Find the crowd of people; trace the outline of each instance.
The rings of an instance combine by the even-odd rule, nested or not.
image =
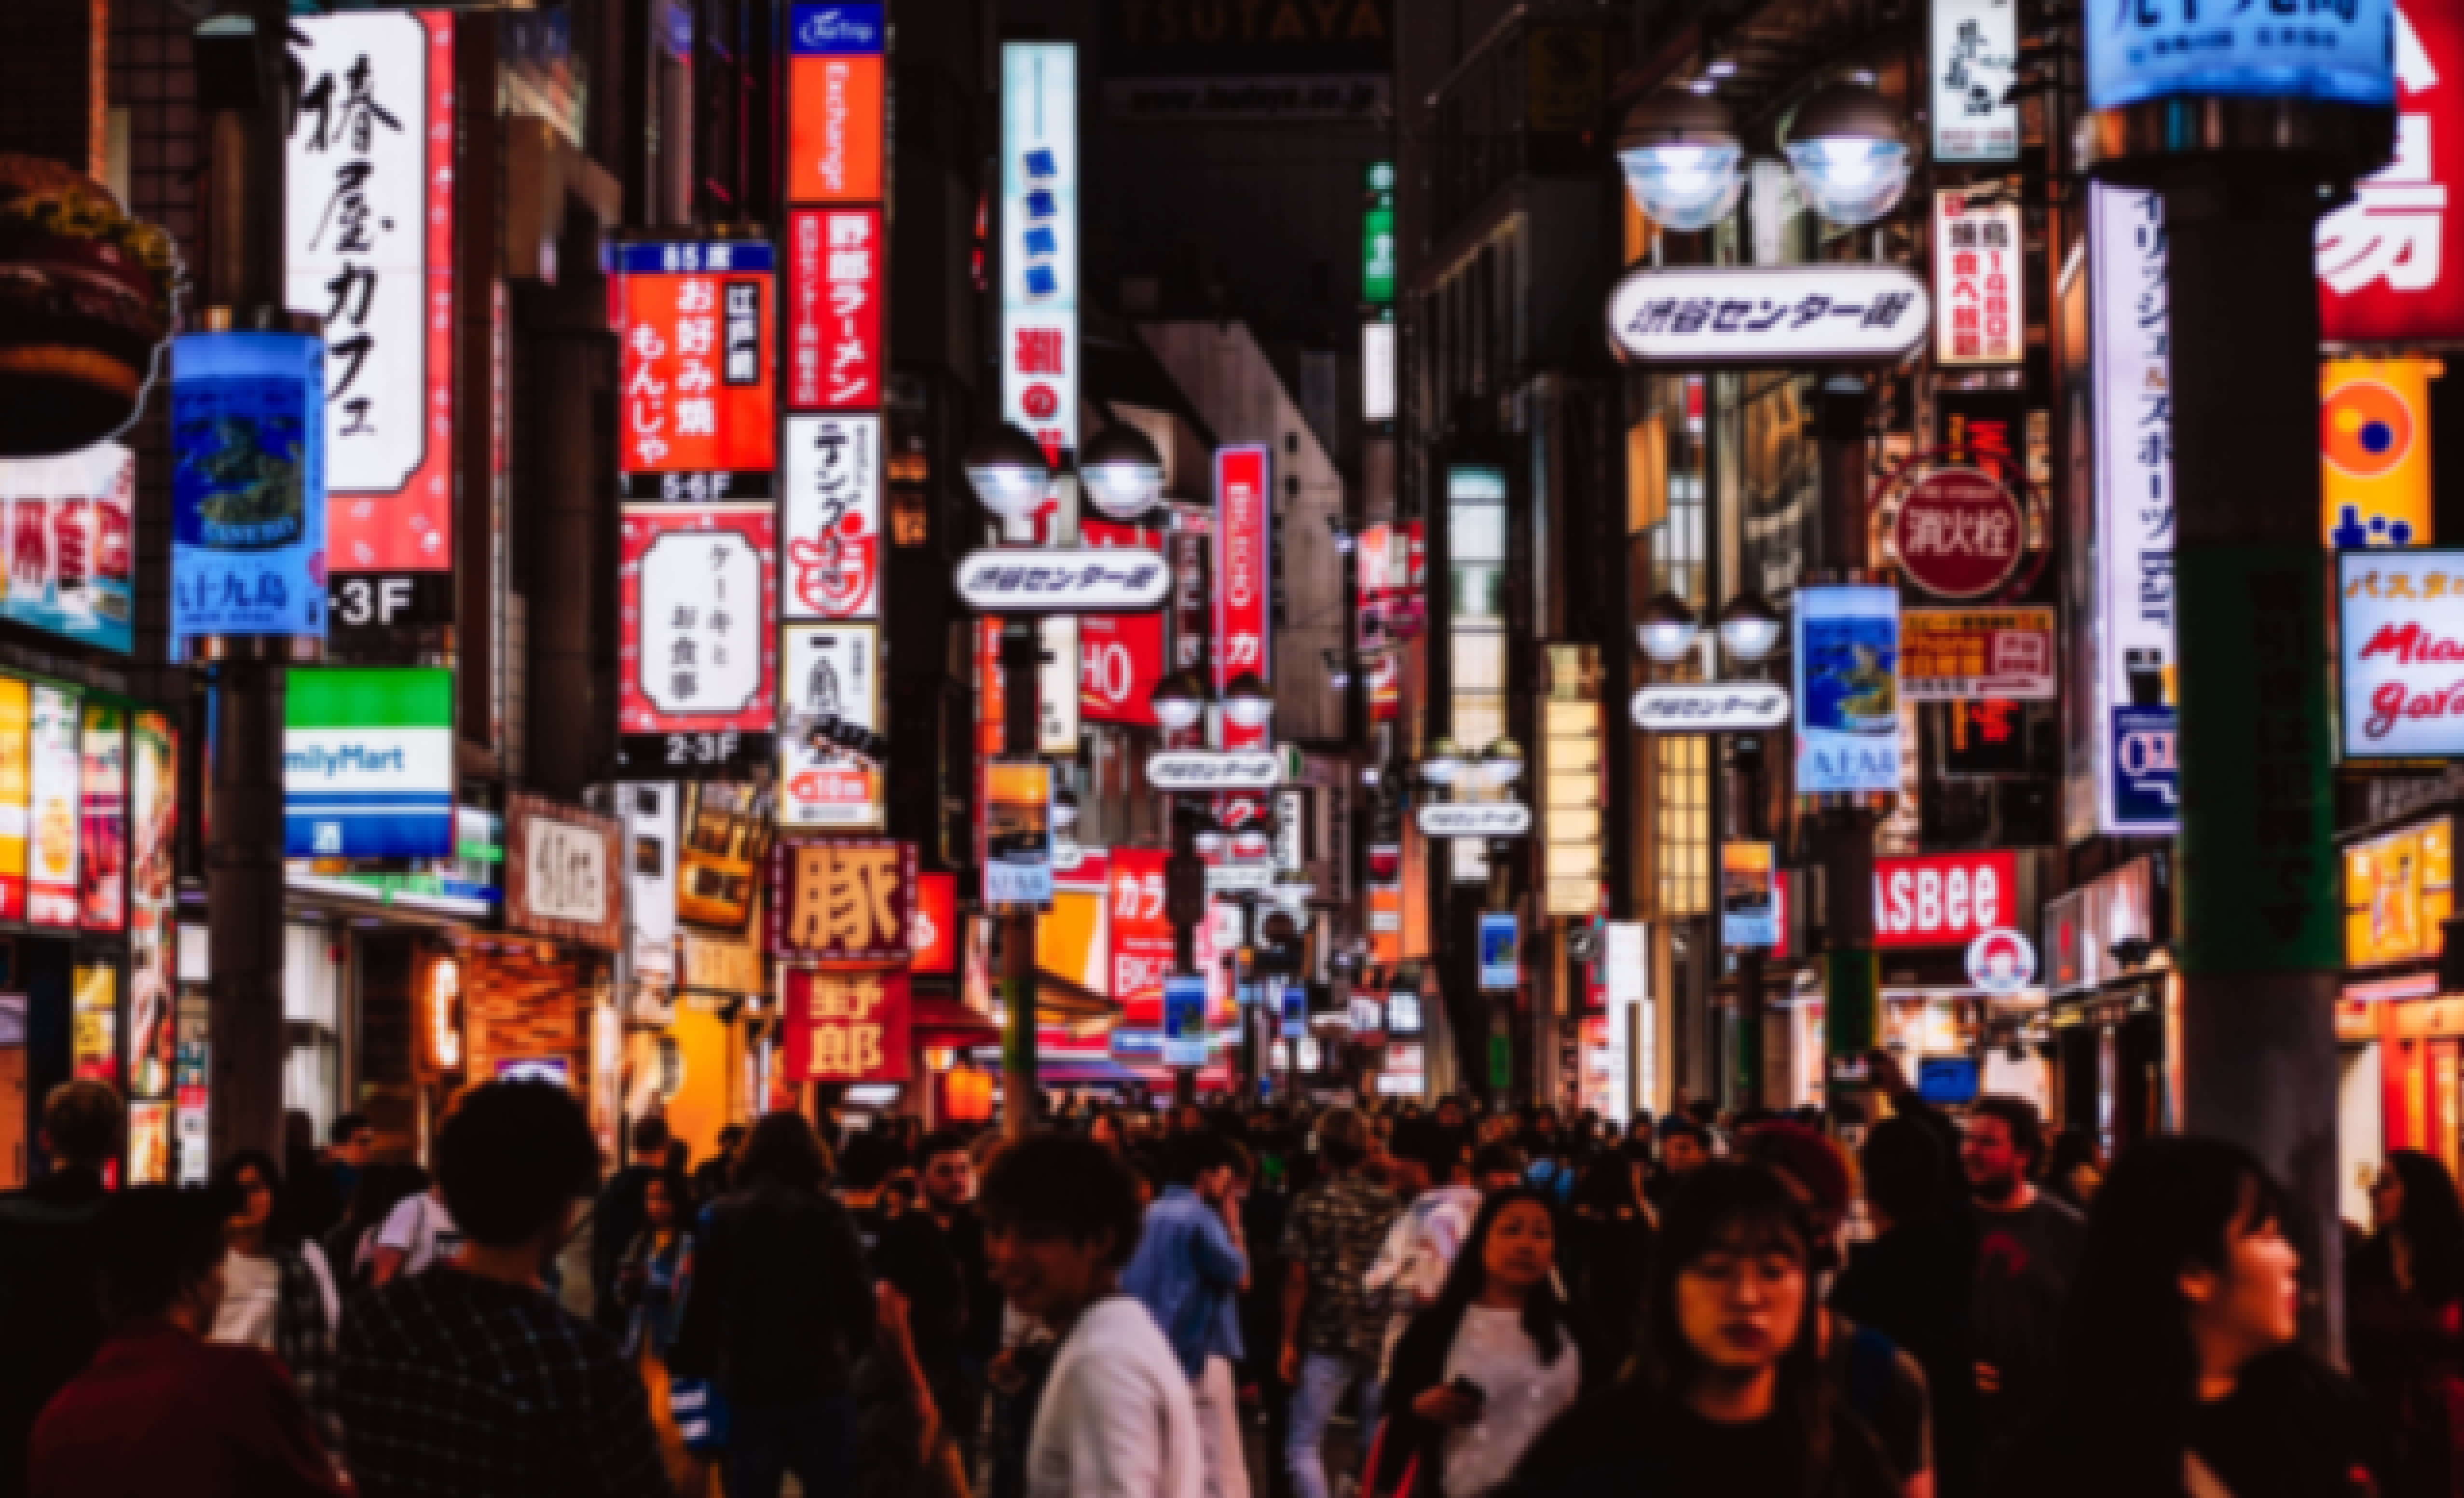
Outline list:
[[[0,1496],[599,1494],[634,1498],[887,1495],[891,1498],[1453,1498],[1637,1493],[1684,1498],[2385,1497],[2464,1490],[2464,1209],[2442,1163],[2396,1150],[2373,1188],[2373,1223],[2344,1227],[2347,1375],[2304,1349],[2300,1227],[2266,1169],[2233,1145],[2181,1136],[2140,1143],[2108,1164],[2084,1135],[2048,1137],[2033,1105],[1989,1095],[1956,1119],[1920,1101],[1880,1054],[1881,1118],[1836,1131],[1821,1116],[1688,1108],[1621,1129],[1541,1107],[1494,1112],[1463,1097],[1372,1108],[1059,1107],[1026,1138],[769,1112],[696,1163],[655,1117],[636,1122],[612,1176],[578,1102],[544,1083],[493,1082],[455,1098],[423,1170],[379,1157],[365,1118],[337,1119],[326,1145],[231,1157],[209,1189],[107,1189],[122,1118],[107,1086],[76,1081],[46,1101],[38,1183],[0,1201]]]

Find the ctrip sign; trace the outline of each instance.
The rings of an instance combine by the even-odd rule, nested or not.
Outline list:
[[[2464,550],[2338,553],[2343,751],[2348,759],[2431,759],[2464,755]]]
[[[1965,946],[1985,935],[2013,925],[2016,913],[2016,869],[2014,852],[2004,850],[1877,859],[1875,872],[1875,942],[1881,948]]]

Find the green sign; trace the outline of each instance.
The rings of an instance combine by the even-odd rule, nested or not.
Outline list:
[[[442,667],[358,668],[295,668],[287,674],[283,754],[287,858],[443,858],[454,852],[453,674]]]
[[[1396,236],[1395,168],[1392,163],[1376,163],[1368,167],[1364,215],[1363,300],[1381,305],[1395,301],[1397,272]]]
[[[1513,1048],[1510,1037],[1504,1034],[1493,1034],[1489,1037],[1488,1057],[1489,1086],[1493,1091],[1504,1091],[1511,1088],[1513,1080]]]

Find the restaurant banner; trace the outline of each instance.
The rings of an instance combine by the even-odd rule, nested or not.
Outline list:
[[[623,941],[624,923],[621,883],[623,830],[617,820],[524,793],[509,794],[506,897],[507,924],[517,931],[611,951]]]
[[[914,845],[886,839],[791,837],[781,839],[771,850],[769,875],[769,948],[773,955],[794,962],[904,967],[911,959],[916,879]]]
[[[621,347],[619,405],[621,496],[627,499],[709,502],[773,497],[777,440],[772,376],[775,332],[770,308],[775,253],[767,241],[661,242],[614,244],[607,251]]]
[[[783,1045],[781,1064],[788,1080],[840,1083],[891,1083],[909,1080],[911,980],[904,972],[840,973],[788,967],[782,977]]]
[[[2453,914],[2453,819],[2441,817],[2349,847],[2343,853],[2346,965],[2357,968],[2436,958],[2443,948],[2443,924]]]
[[[2054,700],[2057,694],[2055,610],[2050,606],[1973,608],[1908,608],[1902,613],[1901,687],[1903,699],[1920,702],[1991,698],[2010,700]]]

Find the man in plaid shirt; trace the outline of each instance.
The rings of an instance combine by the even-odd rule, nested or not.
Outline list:
[[[599,1154],[582,1109],[563,1089],[538,1082],[498,1082],[470,1092],[436,1142],[436,1172],[446,1203],[466,1240],[460,1260],[399,1278],[354,1300],[345,1315],[337,1362],[349,1468],[364,1498],[529,1498],[559,1494],[612,1498],[670,1498],[643,1386],[608,1333],[564,1311],[541,1288],[540,1271],[572,1231],[576,1207],[595,1187]]]
[[[1378,1396],[1376,1374],[1383,1342],[1384,1313],[1367,1295],[1366,1275],[1399,1207],[1394,1196],[1360,1174],[1370,1145],[1367,1123],[1349,1107],[1331,1110],[1318,1123],[1316,1140],[1330,1176],[1298,1199],[1289,1215],[1282,1252],[1289,1265],[1280,1372],[1292,1390],[1285,1456],[1295,1498],[1328,1498],[1328,1482],[1319,1448],[1328,1423],[1348,1388],[1358,1385],[1362,1439],[1375,1425]]]

